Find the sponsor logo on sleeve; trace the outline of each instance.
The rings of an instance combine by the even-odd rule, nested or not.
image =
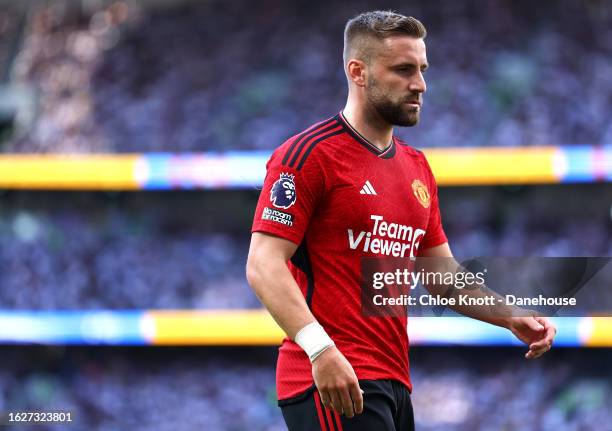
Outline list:
[[[282,211],[266,207],[264,207],[262,215],[262,220],[267,220],[282,224],[291,227],[293,224],[293,215]]]
[[[286,209],[295,204],[297,196],[296,195],[296,189],[294,181],[294,174],[281,173],[279,179],[272,185],[271,191],[270,200],[274,207],[279,208]]]

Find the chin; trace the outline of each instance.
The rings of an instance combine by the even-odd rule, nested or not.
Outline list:
[[[420,114],[419,110],[411,109],[407,109],[403,106],[398,106],[388,104],[390,105],[374,106],[375,110],[377,111],[381,118],[385,120],[390,125],[402,127],[410,127],[414,126],[419,122]]]
[[[399,121],[398,121],[396,125],[402,127],[412,127],[418,124],[419,120],[419,115],[417,114],[415,115],[410,115],[403,118]]]
[[[397,125],[403,127],[410,127],[415,126],[419,122],[420,118],[420,111],[414,108],[410,108],[405,110],[398,112],[400,118]]]

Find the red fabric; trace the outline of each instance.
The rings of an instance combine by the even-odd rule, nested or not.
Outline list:
[[[319,421],[320,426],[322,431],[327,431],[327,427],[323,415],[322,407],[318,391],[316,390],[315,390],[313,395]]]
[[[338,431],[343,431],[343,428],[340,416],[339,415],[336,411],[334,414],[334,415],[337,428]]]
[[[321,126],[316,126],[306,135],[292,137],[274,152],[267,165],[267,174],[255,214],[252,231],[272,234],[305,246],[310,260],[311,275],[290,262],[289,267],[303,293],[307,298],[309,275],[315,280],[310,306],[314,315],[352,365],[359,379],[396,379],[412,390],[409,375],[407,317],[364,317],[361,312],[361,257],[391,256],[401,250],[404,258],[447,241],[440,217],[436,183],[424,155],[395,138],[390,148],[383,152],[374,149],[353,133],[340,115]],[[280,348],[277,369],[277,388],[279,401],[301,394],[313,385],[310,362],[300,347],[287,337]],[[282,203],[286,208],[276,208],[271,200],[278,193],[281,174],[290,174],[295,187],[295,195]],[[391,238],[390,223],[410,227],[409,234],[402,238]],[[367,180],[376,194],[361,194]],[[281,217],[261,219],[272,210],[282,212]],[[386,234],[381,234],[382,221],[388,223]],[[301,136],[303,145],[296,145]],[[320,137],[326,138],[313,144]]]

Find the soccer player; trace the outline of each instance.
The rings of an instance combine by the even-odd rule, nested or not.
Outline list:
[[[413,126],[418,123],[426,87],[424,75],[428,66],[424,40],[427,32],[419,20],[390,12],[376,11],[361,14],[347,22],[344,35],[344,67],[349,87],[347,103],[342,111],[294,136],[275,150],[267,165],[267,174],[255,214],[246,276],[258,297],[287,335],[280,348],[277,366],[277,393],[284,418],[290,431],[325,430],[352,430],[403,431],[414,429],[408,356],[407,317],[365,317],[361,311],[360,258],[395,254],[405,258],[418,256],[453,257],[442,226],[435,180],[424,155],[393,135],[393,126]],[[482,320],[507,328],[530,347],[526,358],[537,358],[550,349],[556,330],[544,317],[487,318]],[[394,237],[399,244],[382,248],[383,240],[393,237],[388,230],[392,224],[404,232]],[[480,316],[465,306],[457,311],[472,317]]]

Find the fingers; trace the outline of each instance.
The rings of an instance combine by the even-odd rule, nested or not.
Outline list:
[[[537,316],[533,318],[545,329],[541,339],[535,342],[530,344],[530,350],[525,357],[528,359],[534,359],[539,357],[551,349],[554,338],[556,334],[556,328],[546,319],[542,317]]]
[[[358,384],[354,385],[352,385],[349,390],[350,390],[350,395],[354,404],[354,412],[357,414],[361,414],[363,411],[363,392],[360,388]]]
[[[343,407],[341,398],[338,391],[335,390],[330,392],[331,402],[331,404],[332,410],[336,411],[339,414],[343,414]]]
[[[359,387],[359,383],[352,383],[346,389],[326,390],[319,390],[320,399],[325,408],[336,411],[339,414],[344,414],[347,418],[351,418],[356,414],[361,414],[363,411],[363,392]]]
[[[525,319],[525,322],[528,327],[532,330],[538,332],[543,331],[546,327],[540,323],[542,322],[539,322],[537,317],[531,317],[533,318],[529,318]]]
[[[525,356],[526,359],[534,359],[538,358],[548,351],[549,351],[551,347],[549,346],[544,346],[546,347],[535,349],[530,349]]]
[[[343,411],[347,418],[352,418],[354,415],[354,411],[353,402],[349,393],[349,390],[350,389],[346,388],[340,391],[339,392],[339,396],[341,400],[342,404],[342,407]]]
[[[532,343],[529,345],[530,349],[535,350],[546,348],[550,349],[551,348],[554,336],[554,329],[549,329],[551,330],[547,330],[542,339]]]
[[[525,356],[528,359],[534,359],[539,357],[551,349],[552,345],[552,339],[547,336],[541,340],[530,345],[530,349]],[[554,331],[552,331],[554,335]]]
[[[537,350],[531,350],[531,349],[525,354],[525,358],[528,359],[535,359],[541,356],[544,352],[545,351]]]
[[[534,359],[538,358],[548,351],[552,348],[552,340],[548,341],[545,339],[537,342],[530,345],[530,349],[525,356],[528,359]]]
[[[555,326],[551,324],[549,320],[542,317],[535,317],[535,318],[539,323],[543,325],[546,331],[544,339],[546,343],[544,344],[552,345],[552,343],[557,332]]]
[[[313,361],[313,377],[320,396],[321,402],[326,409],[330,409],[341,415],[345,414],[347,418],[352,418],[355,414],[363,412],[363,399],[358,380],[351,365],[337,349],[329,349],[331,353],[326,356],[321,355],[320,359]]]
[[[331,397],[329,396],[328,392],[319,390],[319,394],[321,402],[325,408],[329,409],[333,409],[331,401]]]

